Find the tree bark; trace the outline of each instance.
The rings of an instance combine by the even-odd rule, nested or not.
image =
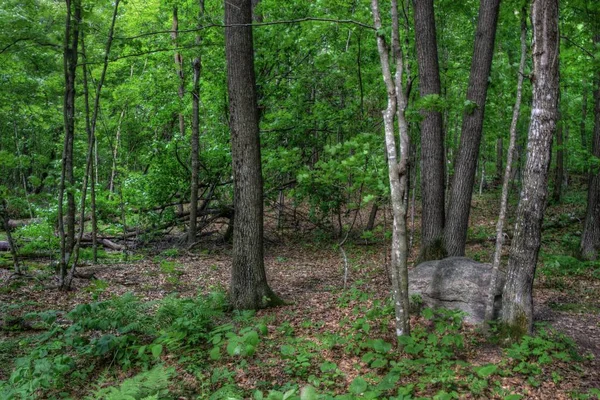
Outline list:
[[[498,183],[502,182],[502,178],[504,151],[503,139],[504,138],[500,137],[497,139],[496,146],[496,175],[495,179],[496,183],[494,184],[500,184]],[[514,115],[514,108],[513,110],[513,117]]]
[[[409,150],[408,125],[404,113],[407,103],[406,96],[403,91],[402,80],[403,67],[402,56],[399,40],[399,27],[397,1],[392,0],[392,54],[396,70],[393,78],[390,66],[389,53],[389,47],[382,33],[382,26],[378,1],[372,0],[371,5],[375,28],[377,32],[377,42],[384,83],[386,87],[388,100],[387,107],[383,112],[385,138],[388,162],[388,174],[390,186],[393,220],[391,266],[392,291],[395,308],[395,324],[397,336],[409,335],[410,331],[408,303],[408,279],[407,258],[408,254],[406,221],[407,209],[406,195],[408,179],[407,175]],[[398,158],[394,130],[394,117],[398,117],[398,124],[400,139],[400,153]]]
[[[232,306],[236,309],[257,309],[281,303],[268,285],[264,267],[263,230],[263,183],[262,178],[257,99],[254,68],[251,0],[225,0],[225,33],[231,140],[233,176],[234,180],[234,205],[235,213],[233,233],[233,255],[232,276],[229,295]]]
[[[501,201],[499,215],[496,227],[496,242],[492,265],[492,271],[488,294],[486,301],[485,320],[490,322],[494,316],[494,308],[496,289],[500,267],[504,235],[503,229],[506,216],[508,201],[509,188],[512,171],[513,158],[515,151],[517,136],[517,126],[520,113],[520,109],[522,98],[522,94],[523,80],[527,58],[527,9],[524,5],[521,11],[521,34],[520,38],[521,48],[521,52],[518,75],[516,98],[514,106],[510,129],[510,134],[506,165],[502,187]]]
[[[446,216],[445,235],[445,244],[448,256],[460,256],[464,255],[474,181],[482,134],[483,123],[489,76],[492,63],[500,0],[481,0],[470,75],[466,99],[467,103],[463,118],[460,143],[455,163],[455,170],[451,187],[448,211]]]
[[[73,147],[75,123],[75,78],[78,56],[79,29],[81,17],[81,0],[66,0],[67,13],[66,11],[65,33],[63,53],[63,62],[65,82],[63,113],[65,132],[58,203],[58,219],[61,253],[59,263],[59,285],[60,289],[66,289],[66,279],[68,265],[74,244],[75,232],[75,219],[76,207],[73,189],[74,185],[73,164]],[[65,190],[67,199],[66,230],[63,219],[63,209]]]
[[[13,263],[15,274],[20,275],[21,271],[17,251],[17,247],[14,241],[11,233],[12,229],[9,224],[8,205],[6,199],[0,197],[0,218],[4,229],[6,233],[8,245],[11,255],[13,259]]]
[[[192,123],[191,146],[191,178],[190,209],[190,218],[188,234],[188,244],[195,243],[197,230],[197,214],[199,182],[199,141],[200,131],[199,127],[200,91],[201,59],[201,37],[199,33],[196,37],[196,43],[199,47],[197,50],[199,54],[193,61],[193,78],[192,101]],[[199,0],[199,12],[198,19],[200,28],[204,12],[204,0]]]
[[[583,259],[588,260],[594,260],[598,259],[600,250],[600,167],[597,163],[590,168],[586,216],[583,231],[580,248],[580,252]],[[594,93],[594,99],[595,103],[594,112],[594,128],[592,148],[592,154],[596,159],[600,159],[600,73],[596,80],[596,87]],[[595,42],[600,44],[600,36],[596,36]]]
[[[559,55],[558,0],[534,0],[532,8],[533,43],[533,76],[532,112],[528,135],[527,159],[524,171],[520,201],[517,212],[514,234],[508,263],[507,280],[503,295],[502,321],[510,336],[517,338],[532,332],[533,322],[533,283],[541,240],[541,229],[548,190],[547,185],[551,154],[551,145],[558,115],[559,81]]]
[[[421,220],[422,236],[419,260],[424,261],[443,258],[445,254],[442,243],[445,218],[445,166],[443,120],[441,112],[433,106],[421,110],[422,119],[421,126],[421,181],[422,203],[422,216]],[[413,0],[414,6],[415,40],[419,73],[419,85],[421,98],[441,96],[441,91],[433,0]]]

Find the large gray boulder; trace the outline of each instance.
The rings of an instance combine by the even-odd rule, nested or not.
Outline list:
[[[492,269],[491,264],[483,264],[464,257],[452,257],[444,259],[425,262],[420,264],[413,269],[409,271],[409,295],[420,295],[425,306],[434,308],[441,307],[466,311],[465,321],[474,324],[481,324],[484,320],[486,303]],[[494,317],[498,317],[501,306],[501,297],[505,279],[504,273],[500,272],[498,282],[495,289],[495,313]]]

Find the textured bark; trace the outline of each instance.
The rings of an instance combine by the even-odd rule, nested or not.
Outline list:
[[[481,139],[488,84],[493,55],[500,0],[481,0],[468,88],[466,97],[468,104],[463,115],[460,143],[455,163],[455,171],[450,190],[450,196],[445,228],[445,246],[449,256],[460,256],[464,255],[472,194]]]
[[[67,186],[72,188],[74,184],[73,165],[73,146],[75,123],[75,77],[78,57],[79,27],[81,16],[81,5],[80,0],[66,0],[67,11],[66,16],[63,55],[63,62],[65,82],[65,87],[63,109],[63,115],[65,132],[62,159],[61,177],[59,187],[58,210],[58,219],[61,253],[59,264],[59,286],[63,289],[67,289],[66,282],[67,268],[74,244],[75,232],[75,218],[76,208],[73,190],[67,190]],[[66,230],[63,218],[63,209],[65,190],[67,199]]]
[[[443,258],[442,242],[445,219],[445,167],[443,121],[441,112],[433,108],[420,110],[423,117],[421,124],[421,173],[422,217],[421,221],[422,233],[420,256],[420,261]],[[439,70],[433,0],[414,0],[415,40],[419,73],[419,88],[421,97],[441,95],[441,87]]]
[[[380,33],[382,27],[378,1],[372,0],[371,5],[374,21],[374,26],[377,31],[377,42],[384,83],[386,87],[388,100],[387,107],[383,112],[385,138],[388,162],[388,174],[390,186],[393,220],[391,266],[391,274],[393,298],[395,307],[395,323],[397,336],[410,335],[408,307],[407,231],[406,226],[407,204],[405,197],[407,189],[407,173],[409,150],[408,126],[404,113],[407,103],[406,96],[402,88],[402,79],[403,67],[401,50],[399,43],[398,10],[396,0],[392,0],[392,53],[396,70],[394,78],[390,70],[389,48],[384,36]],[[394,127],[394,119],[397,115],[400,138],[400,156],[397,155]]]
[[[12,234],[12,229],[9,224],[8,205],[7,201],[3,198],[0,198],[0,221],[6,234],[7,238],[8,247],[11,253],[13,259],[13,263],[15,274],[19,275],[21,272],[17,251],[17,247],[13,239]]]
[[[234,185],[234,203],[235,215],[233,233],[233,261],[230,294],[231,303],[235,309],[256,309],[276,304],[280,301],[269,288],[264,267],[263,244],[263,184],[262,180],[257,101],[253,53],[253,38],[251,26],[232,26],[230,25],[252,24],[251,0],[225,0],[225,21],[228,26],[225,30],[232,158]]]
[[[589,177],[589,183],[586,215],[580,248],[582,258],[588,260],[594,260],[598,259],[600,250],[600,167],[596,165],[590,170]],[[594,114],[594,133],[592,147],[592,153],[594,157],[600,158],[600,75],[596,82],[597,87],[594,92],[594,99],[595,103]],[[600,41],[598,37],[596,42]]]
[[[502,321],[510,335],[517,338],[532,332],[533,322],[533,283],[541,240],[541,229],[548,190],[547,185],[551,154],[551,144],[558,116],[559,78],[559,57],[558,0],[534,0],[532,8],[533,43],[533,95],[531,119],[528,134],[527,159],[524,171],[521,193],[508,265],[507,280],[503,296]]]
[[[527,58],[527,10],[524,6],[521,11],[521,34],[520,38],[521,48],[521,52],[517,82],[517,89],[510,129],[510,135],[507,158],[502,187],[501,201],[499,215],[496,227],[496,239],[495,250],[493,258],[490,282],[490,289],[486,300],[485,321],[491,321],[494,315],[495,293],[495,289],[498,284],[500,266],[504,234],[503,230],[506,217],[510,181],[512,173],[513,158],[515,151],[517,136],[517,126],[520,113],[520,109],[522,97],[523,80]],[[498,156],[501,158],[501,151]]]
[[[193,61],[193,78],[192,101],[192,123],[191,146],[191,178],[190,209],[190,220],[188,234],[188,243],[191,244],[196,241],[197,227],[197,213],[198,201],[199,179],[199,138],[200,134],[199,129],[200,88],[201,60],[201,55],[199,54]],[[204,12],[204,0],[199,0],[199,28],[201,23]],[[197,51],[200,52],[201,38],[200,33],[196,37],[196,43],[199,47]]]

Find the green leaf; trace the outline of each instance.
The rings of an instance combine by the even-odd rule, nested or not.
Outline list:
[[[301,389],[300,398],[302,400],[317,400],[317,393],[314,387],[313,387],[309,385],[305,386]]]
[[[244,335],[244,340],[246,343],[247,344],[254,346],[256,346],[257,345],[259,341],[259,337],[257,332],[255,331],[250,331]]]
[[[214,346],[209,353],[210,359],[215,361],[220,359],[221,358],[221,354],[220,349],[218,346]]]
[[[518,394],[511,394],[504,397],[504,400],[519,400],[523,398],[523,396]]]
[[[293,346],[287,345],[282,345],[280,349],[282,355],[287,356],[291,356],[295,354],[295,349]]]
[[[358,395],[365,392],[368,386],[367,382],[361,377],[356,377],[353,381],[349,387],[349,391],[354,394]]]
[[[476,373],[482,378],[486,378],[495,373],[498,369],[497,365],[492,364],[488,364],[488,365],[476,368],[475,369]]]
[[[162,353],[163,349],[163,348],[162,344],[158,344],[154,345],[151,345],[150,347],[152,354],[155,359],[158,359]]]

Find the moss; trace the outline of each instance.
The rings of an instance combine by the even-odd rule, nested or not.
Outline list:
[[[531,333],[530,330],[531,326],[524,310],[518,309],[513,323],[500,322],[498,325],[498,336],[501,341],[507,344],[518,342],[525,336]]]

